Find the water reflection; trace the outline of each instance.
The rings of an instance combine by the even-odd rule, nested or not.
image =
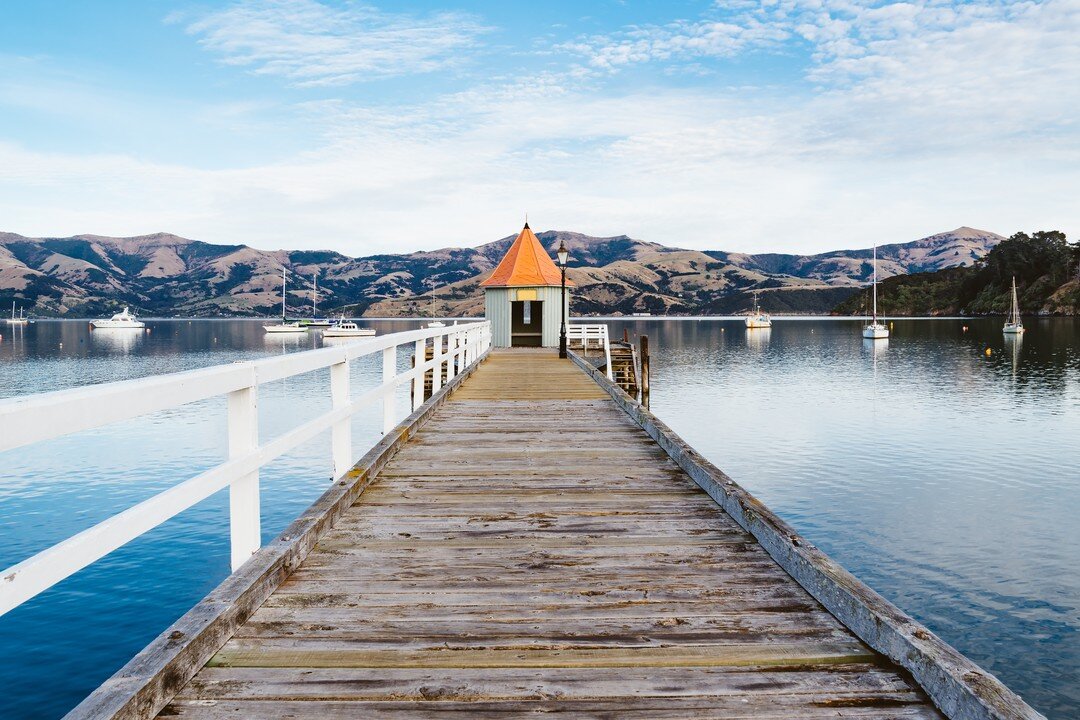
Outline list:
[[[133,351],[143,340],[147,330],[135,328],[97,328],[90,331],[90,336],[95,344],[99,344],[108,351],[123,354],[127,354]]]
[[[309,331],[301,333],[268,333],[264,331],[263,342],[266,347],[283,353],[317,348],[316,335]]]
[[[1012,376],[1015,381],[1018,370],[1023,343],[1023,334],[1010,334],[1004,336],[1005,345],[1006,351],[1011,358]]]
[[[771,336],[771,328],[746,328],[746,344],[749,349],[756,352],[762,352],[768,348],[769,343]]]
[[[862,338],[863,349],[874,358],[875,363],[877,359],[885,354],[889,347],[889,338],[877,339],[877,340],[866,338]]]

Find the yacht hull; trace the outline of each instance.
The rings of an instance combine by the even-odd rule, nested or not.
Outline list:
[[[145,323],[138,321],[120,321],[103,320],[91,322],[91,326],[95,329],[140,329],[145,328]]]

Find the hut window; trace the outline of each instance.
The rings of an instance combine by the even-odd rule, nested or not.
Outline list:
[[[523,324],[527,325],[531,325],[531,301],[523,301]]]

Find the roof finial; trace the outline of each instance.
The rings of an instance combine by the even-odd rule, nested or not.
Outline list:
[[[528,217],[528,213],[526,209],[525,214],[525,223],[524,227],[525,229],[529,229]]]

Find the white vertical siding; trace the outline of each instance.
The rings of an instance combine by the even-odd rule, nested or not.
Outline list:
[[[511,343],[511,303],[515,297],[515,291],[521,289],[534,289],[537,294],[537,300],[542,302],[542,345],[546,347],[558,347],[561,321],[560,306],[562,291],[560,286],[540,286],[532,288],[508,288],[498,287],[485,289],[485,317],[491,323],[492,345],[496,347],[509,347]],[[570,289],[567,288],[567,304],[569,304]],[[569,322],[569,308],[567,307],[567,322]]]
[[[509,347],[511,340],[511,312],[512,288],[495,287],[485,289],[485,315],[487,320],[491,322],[492,346],[497,347]]]

